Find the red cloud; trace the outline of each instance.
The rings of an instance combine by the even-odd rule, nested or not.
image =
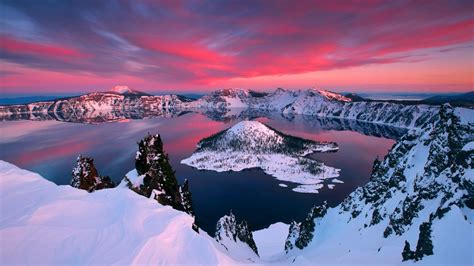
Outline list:
[[[73,48],[63,47],[55,45],[30,42],[13,38],[4,34],[3,36],[0,36],[0,49],[7,52],[15,54],[25,54],[37,56],[59,58],[57,59],[78,58],[82,58],[87,56],[86,54],[82,53],[77,50]]]
[[[51,6],[39,11],[25,5],[21,9],[34,18],[35,28],[40,29],[26,41],[13,38],[19,29],[1,37],[0,57],[5,61],[33,69],[39,69],[73,75],[94,74],[94,78],[112,80],[117,77],[134,77],[146,84],[163,84],[172,87],[202,87],[237,78],[250,78],[272,75],[288,75],[365,66],[376,64],[406,63],[419,64],[435,58],[454,56],[459,51],[441,52],[434,49],[465,47],[465,54],[474,40],[474,16],[471,11],[473,6],[469,1],[431,1],[422,3],[409,1],[364,1],[355,3],[334,1],[299,1],[295,3],[279,0],[248,3],[242,1],[207,3],[196,2],[184,3],[173,1],[168,4],[142,2],[138,7],[119,3],[114,9],[91,2],[80,7]],[[90,15],[86,20],[78,8],[95,12],[82,12]],[[82,51],[87,51],[95,60],[88,60]],[[8,83],[22,78],[9,76]],[[69,11],[67,23],[61,15]],[[61,45],[66,35],[69,46]],[[47,44],[41,42],[44,38],[52,41]],[[464,80],[466,75],[462,74],[458,80]],[[449,62],[456,62],[455,58],[448,58]]]

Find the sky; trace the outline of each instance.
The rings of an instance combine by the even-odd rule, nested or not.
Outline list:
[[[72,0],[44,1],[0,0],[0,94],[15,94],[77,93],[106,90],[116,85],[126,85],[132,88],[149,92],[204,92],[221,88],[238,87],[267,91],[280,87],[289,89],[322,88],[337,91],[368,92],[463,92],[474,89],[474,1],[379,1],[375,0],[355,1],[169,1],[134,1],[116,0],[112,1]]]

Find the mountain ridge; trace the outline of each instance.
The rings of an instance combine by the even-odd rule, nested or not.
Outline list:
[[[290,90],[278,89],[271,93],[258,93],[243,89],[223,89],[204,96],[196,100],[177,95],[148,96],[124,95],[112,92],[91,93],[80,96],[20,105],[6,105],[0,106],[0,120],[11,120],[15,117],[28,117],[32,119],[46,115],[72,120],[95,121],[101,116],[114,116],[121,113],[154,113],[158,114],[170,112],[190,112],[202,110],[206,112],[214,112],[222,114],[237,113],[243,110],[251,110],[259,112],[279,112],[287,116],[298,114],[312,116],[357,120],[406,128],[412,128],[419,127],[434,117],[439,107],[426,105],[408,105],[386,102],[354,101],[340,94],[318,89],[298,90]]]
[[[436,121],[425,125],[422,130],[411,130],[399,139],[382,161],[375,160],[371,179],[368,184],[355,190],[338,207],[327,209],[323,215],[314,215],[313,209],[308,215],[308,219],[299,223],[293,222],[287,239],[288,244],[287,253],[296,261],[308,261],[335,252],[326,248],[337,244],[341,252],[337,263],[358,262],[363,254],[381,259],[387,263],[393,263],[397,261],[420,261],[424,263],[435,263],[448,264],[456,262],[469,261],[469,247],[472,247],[472,238],[464,234],[473,228],[474,206],[474,136],[471,125],[461,118],[452,106],[442,105]],[[338,240],[341,236],[362,239],[360,246]],[[331,237],[326,232],[333,232]]]

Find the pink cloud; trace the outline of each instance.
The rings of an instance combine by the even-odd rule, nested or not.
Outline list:
[[[259,86],[274,86],[271,78],[282,76],[295,76],[318,72],[339,71],[339,81],[362,83],[350,75],[352,68],[370,69],[374,64],[384,69],[385,85],[397,84],[404,75],[413,80],[413,71],[419,71],[418,83],[425,81],[426,71],[410,67],[410,72],[381,66],[403,64],[426,68],[425,62],[433,62],[431,75],[438,75],[438,69],[443,66],[437,58],[453,62],[458,54],[457,47],[463,47],[473,53],[474,25],[473,5],[470,1],[391,2],[374,0],[358,2],[322,1],[299,1],[295,3],[284,1],[243,2],[201,3],[173,1],[164,3],[145,2],[137,3],[120,3],[113,9],[102,3],[87,3],[80,7],[56,6],[36,10],[31,6],[16,4],[15,8],[33,18],[36,31],[28,38],[18,37],[21,29],[8,29],[7,34],[0,37],[0,56],[2,64],[20,66],[1,73],[3,91],[28,90],[41,84],[49,88],[62,85],[65,90],[82,86],[110,86],[113,82],[137,86],[141,89],[211,88],[215,86],[228,86],[236,80],[262,78]],[[465,82],[467,73],[463,72],[444,81],[472,88],[472,81]],[[472,68],[472,64],[461,62],[463,68]],[[379,78],[365,72],[364,77]],[[311,84],[309,75],[305,84]]]
[[[50,58],[68,59],[71,58],[81,58],[88,57],[88,55],[77,50],[73,48],[68,47],[64,47],[52,44],[45,44],[27,41],[22,40],[11,37],[12,36],[2,35],[0,38],[0,49],[10,53],[19,54],[25,54]]]

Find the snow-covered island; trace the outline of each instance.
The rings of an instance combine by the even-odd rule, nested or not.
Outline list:
[[[337,182],[335,178],[339,176],[339,169],[333,168],[306,156],[311,153],[320,152],[337,151],[338,147],[335,142],[318,142],[287,135],[280,132],[258,121],[241,121],[232,127],[200,141],[196,151],[189,157],[180,162],[199,169],[221,172],[230,171],[239,171],[252,168],[260,168],[267,174],[273,176],[279,180],[298,184],[292,191],[304,193],[316,193],[323,187],[324,180],[335,180],[332,185]]]

